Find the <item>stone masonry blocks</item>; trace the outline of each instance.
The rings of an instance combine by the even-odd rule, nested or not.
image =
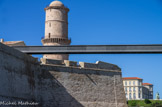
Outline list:
[[[7,101],[33,101],[39,103],[38,107],[96,107],[127,107],[122,78],[121,71],[118,69],[113,69],[111,68],[106,70],[105,69],[99,69],[95,68],[95,69],[70,66],[50,64],[41,64],[34,58],[18,51],[10,47],[4,45],[0,43],[0,61],[1,59],[0,68],[0,74],[1,72],[0,79],[1,77],[0,85],[4,87],[0,87],[0,100]]]

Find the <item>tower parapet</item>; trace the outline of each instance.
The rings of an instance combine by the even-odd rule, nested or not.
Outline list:
[[[53,46],[66,45],[70,45],[71,41],[72,40],[68,38],[68,15],[69,9],[66,7],[65,7],[63,3],[59,1],[53,1],[49,6],[45,8],[46,13],[45,30],[45,38],[43,39],[42,40],[43,45],[46,46]],[[43,58],[59,60],[67,60],[69,59],[69,55],[67,54],[47,54],[43,55]]]

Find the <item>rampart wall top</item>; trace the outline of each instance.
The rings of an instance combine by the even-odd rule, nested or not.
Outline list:
[[[73,61],[65,60],[58,60],[48,59],[42,58],[41,61],[42,64],[44,64],[56,65],[60,66],[73,67],[77,68],[81,69],[79,68],[85,69],[89,69],[104,70],[121,71],[121,68],[120,68],[116,65],[100,61],[98,61],[95,63],[80,62],[79,63],[78,65],[77,62]]]
[[[1,43],[0,44],[0,52],[3,52],[7,54],[11,55],[20,59],[24,59],[28,62],[33,63],[39,63],[38,60],[38,59],[23,53],[11,47],[5,45]]]

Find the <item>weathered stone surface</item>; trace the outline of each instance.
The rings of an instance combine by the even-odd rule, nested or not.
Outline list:
[[[118,66],[110,63],[99,61],[97,61],[96,64],[98,65],[98,69],[103,69],[116,70],[121,70]]]
[[[0,44],[0,74],[1,72],[0,79],[1,77],[0,86],[1,84],[0,93],[0,100],[9,101],[33,101],[39,103],[38,107],[127,107],[126,102],[125,95],[122,82],[121,71],[116,69],[112,70],[93,69],[89,68],[73,67],[61,66],[49,64],[41,65],[36,59],[32,57],[22,53],[10,47]]]
[[[44,64],[49,64],[60,65],[64,65],[64,61],[62,60],[53,60],[51,59],[41,58],[41,63]]]
[[[68,66],[73,66],[77,67],[77,62],[74,61],[64,60],[65,65]]]
[[[111,70],[116,70],[120,71],[121,69],[116,65],[104,62],[100,61],[95,62],[97,63],[91,63],[83,62],[79,62],[80,67],[85,68],[98,69]]]
[[[83,62],[79,62],[79,65],[83,68],[92,68],[97,69],[98,67],[98,65],[96,64]]]

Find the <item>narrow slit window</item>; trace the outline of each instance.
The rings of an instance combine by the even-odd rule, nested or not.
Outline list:
[[[49,39],[51,35],[49,32]]]

